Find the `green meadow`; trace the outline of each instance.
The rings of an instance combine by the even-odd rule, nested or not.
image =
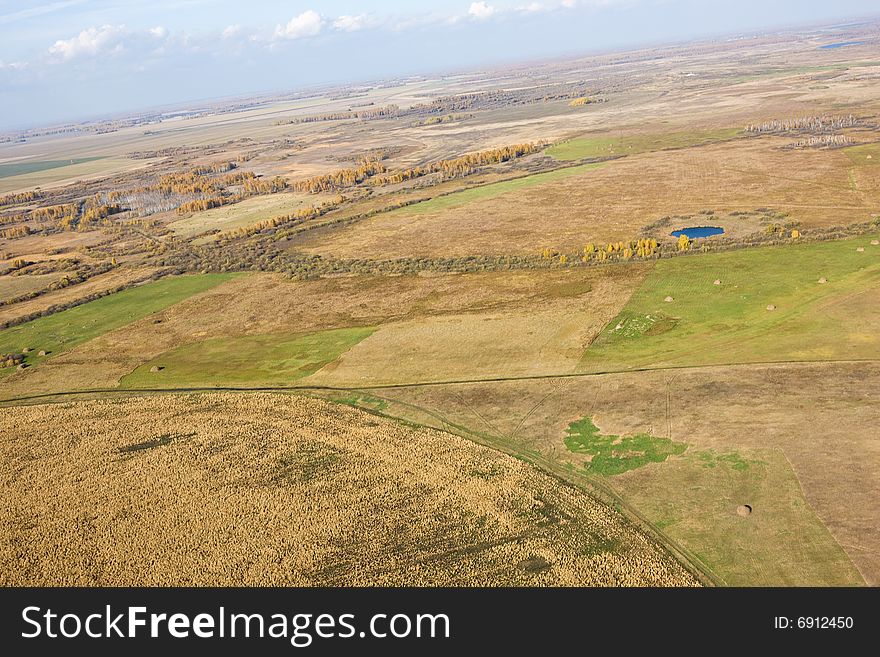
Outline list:
[[[32,349],[26,356],[25,362],[31,366],[103,334],[133,322],[229,280],[238,274],[205,274],[171,277],[127,289],[66,310],[0,331],[0,353],[19,353],[26,348]],[[46,351],[48,355],[41,357],[36,355],[41,351]],[[2,369],[0,376],[14,370]]]
[[[660,260],[636,292],[618,316],[608,325],[587,350],[580,364],[583,371],[609,371],[655,367],[760,362],[880,358],[880,339],[876,328],[880,323],[876,292],[880,283],[880,247],[869,244],[876,235],[837,241],[789,245],[678,257]]]

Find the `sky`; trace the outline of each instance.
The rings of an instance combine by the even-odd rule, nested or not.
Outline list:
[[[877,0],[482,0],[358,0],[0,0],[0,129],[16,129],[198,100],[295,89],[318,84],[365,81],[398,76],[483,68],[506,63],[671,42],[829,21],[880,15]]]

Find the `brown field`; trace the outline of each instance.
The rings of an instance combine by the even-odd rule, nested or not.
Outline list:
[[[687,586],[699,583],[658,544],[606,505],[520,461],[439,431],[412,428],[318,400],[280,395],[206,395],[89,402],[1,410],[4,496],[0,509],[0,585],[147,585],[362,585],[498,585]]]
[[[555,373],[557,367],[573,371],[589,341],[619,309],[645,274],[645,267],[617,267],[598,270],[525,271],[419,277],[366,277],[292,281],[277,275],[255,274],[237,278],[150,316],[85,343],[34,368],[12,374],[4,380],[3,398],[63,391],[113,387],[136,367],[178,346],[212,338],[263,334],[298,335],[329,328],[379,326],[377,333],[312,379],[316,382],[345,385],[392,381],[472,377],[503,372]],[[407,354],[388,368],[387,353]],[[463,342],[457,327],[471,327]],[[492,349],[475,359],[475,350]]]
[[[0,239],[0,253],[6,254],[5,259],[0,259],[0,266],[7,266],[11,260],[20,258],[33,262],[69,258],[73,255],[85,261],[89,260],[88,256],[78,250],[103,243],[106,238],[98,232],[88,232],[86,233],[57,233],[49,235],[32,235],[13,240]],[[51,253],[57,249],[64,249],[64,253]]]
[[[712,367],[554,379],[386,389],[373,393],[404,404],[392,404],[388,412],[437,426],[462,428],[510,450],[541,454],[561,465],[579,462],[563,443],[567,424],[590,415],[605,434],[627,435],[643,432],[688,443],[685,455],[602,479],[681,545],[697,555],[728,584],[852,584],[863,580],[872,585],[880,584],[880,541],[875,530],[880,514],[873,477],[880,466],[880,442],[873,428],[880,420],[880,400],[874,390],[861,384],[880,376],[878,363],[855,363]],[[737,504],[753,504],[752,525],[731,521]],[[726,455],[717,469],[708,454]]]
[[[3,465],[0,547],[3,584],[427,584],[468,585],[693,584],[673,554],[713,583],[733,585],[880,585],[878,399],[876,229],[861,228],[857,241],[815,241],[848,233],[822,229],[880,220],[880,60],[875,23],[832,28],[863,45],[824,51],[827,30],[601,54],[493,71],[195,104],[173,121],[151,113],[0,137],[0,163],[101,158],[0,181],[0,191],[41,191],[3,202],[0,270],[31,260],[34,276],[0,277],[0,296],[37,289],[74,267],[121,265],[83,283],[0,309],[0,323],[39,313],[164,272],[191,275],[238,274],[152,314],[103,313],[132,323],[101,326],[101,305],[88,326],[52,321],[21,370],[12,368],[24,354],[5,359],[0,388]],[[675,228],[712,224],[740,248],[720,254],[729,270],[695,258],[668,258]],[[626,253],[609,266],[573,267],[554,254],[649,235],[663,241],[658,262]],[[234,236],[233,231],[331,197],[340,204],[326,214]],[[754,136],[747,125],[834,115],[838,127]],[[183,394],[210,387],[292,388],[342,404],[280,394]],[[471,157],[466,167],[438,161],[539,141],[548,148],[519,157]],[[297,122],[370,105],[400,107],[394,117]],[[327,178],[314,196],[265,180],[275,175],[294,181],[363,165],[367,167]],[[845,148],[789,148],[795,141],[832,134],[859,144]],[[571,108],[567,94],[583,94],[602,101]],[[33,407],[37,394],[78,402]],[[177,394],[114,400],[161,387]],[[614,472],[603,459],[640,465]],[[179,215],[184,204],[218,208]],[[608,455],[581,443],[606,440]],[[395,183],[367,177],[385,168]],[[5,350],[26,346],[11,332]],[[770,236],[785,245],[753,247]],[[228,231],[220,241],[203,233]]]
[[[644,226],[668,215],[694,215],[705,209],[714,210],[721,223],[735,235],[761,231],[760,224],[724,216],[731,212],[770,208],[809,228],[841,225],[865,221],[880,210],[880,192],[875,167],[854,167],[845,150],[780,150],[791,138],[771,138],[739,139],[728,143],[630,156],[579,175],[433,212],[417,212],[417,206],[379,215],[342,229],[331,236],[320,235],[297,244],[305,252],[344,257],[394,258],[415,255],[429,257],[489,254],[536,254],[546,247],[566,252],[579,251],[587,242],[604,243],[638,238]]]
[[[2,302],[16,298],[23,295],[38,291],[45,288],[51,283],[61,278],[61,274],[44,274],[40,275],[0,276],[0,302]]]

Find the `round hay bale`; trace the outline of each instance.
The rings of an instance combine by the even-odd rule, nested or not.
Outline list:
[[[668,296],[663,300],[668,303],[674,301],[674,299],[672,296]]]
[[[865,250],[865,248],[863,247],[859,247],[855,250],[858,252],[864,252]]]
[[[152,366],[150,369],[150,373],[155,373],[160,372],[162,368],[158,366]]]
[[[44,350],[40,350],[38,353],[38,356],[42,357],[47,355],[48,353],[48,352]]]
[[[739,505],[736,509],[737,515],[745,517],[749,516],[752,512],[752,506],[747,504]]]
[[[870,244],[875,246],[880,245],[880,240],[875,239],[870,242]]]
[[[24,354],[30,353],[31,349],[30,347],[25,347],[20,351]]]
[[[721,285],[721,281],[720,279],[716,279],[713,283],[714,285],[719,286]]]
[[[822,277],[818,279],[818,283],[821,284],[826,284],[827,282],[827,278],[823,277]]]
[[[871,160],[873,156],[870,154],[868,155],[867,155],[866,159]]]
[[[25,363],[20,363],[17,367],[16,369],[21,370],[23,370],[27,368],[29,366]]]
[[[769,304],[766,308],[767,311],[774,311],[776,310],[776,306],[773,304]]]

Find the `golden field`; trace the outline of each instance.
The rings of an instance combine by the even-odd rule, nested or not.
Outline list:
[[[140,586],[171,585],[366,585],[662,585],[687,586],[699,583],[659,545],[606,505],[516,459],[435,430],[413,428],[319,400],[292,396],[211,394],[144,398],[1,409],[3,502],[0,511],[0,582],[4,585]]]

